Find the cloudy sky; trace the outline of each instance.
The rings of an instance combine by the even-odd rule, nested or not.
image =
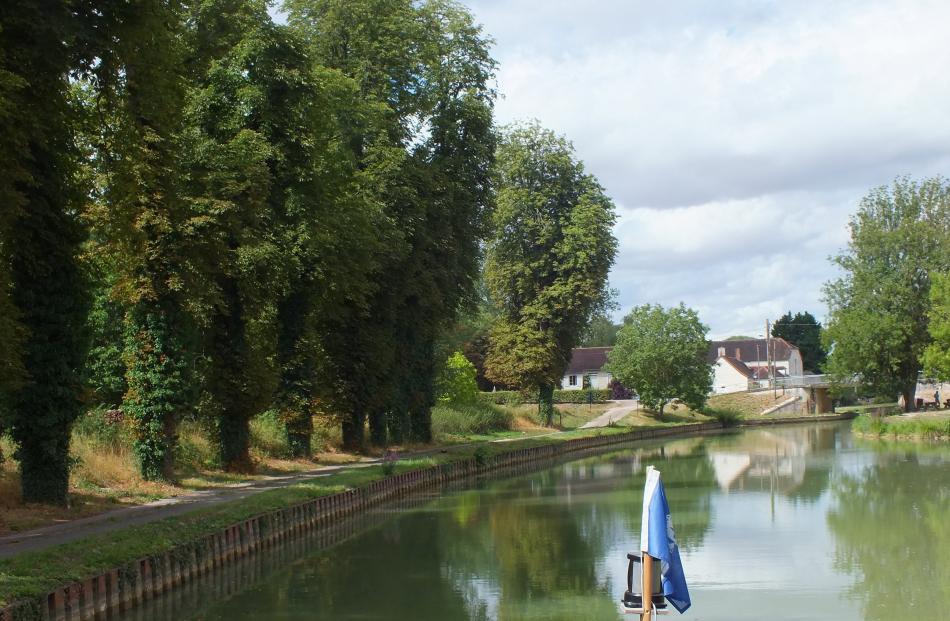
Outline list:
[[[570,138],[589,171],[598,177],[618,206],[620,251],[610,281],[620,292],[621,316],[635,305],[653,301],[668,305],[682,301],[698,310],[713,337],[763,333],[765,318],[775,319],[788,310],[807,310],[822,318],[821,284],[836,274],[826,258],[846,246],[848,217],[868,188],[888,183],[897,175],[950,174],[950,1],[897,0],[767,2],[748,0],[467,0],[468,5],[496,41],[494,53],[499,62],[497,114],[501,122],[532,118]]]

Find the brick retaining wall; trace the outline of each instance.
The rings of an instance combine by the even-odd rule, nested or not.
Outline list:
[[[366,513],[371,508],[394,504],[424,489],[452,487],[481,475],[503,475],[524,470],[529,466],[566,457],[573,459],[587,453],[599,453],[605,448],[650,439],[719,432],[723,428],[717,421],[574,439],[530,448],[519,449],[479,459],[471,458],[406,472],[379,480],[362,487],[318,498],[293,506],[252,517],[195,541],[184,543],[167,552],[134,561],[78,582],[61,586],[40,599],[16,602],[0,611],[0,621],[81,621],[103,617],[112,611],[124,611],[145,604],[163,594],[196,582],[259,552],[278,549],[305,536],[315,538],[319,547],[331,546],[339,540],[334,535],[335,526],[349,523],[346,518]],[[753,426],[853,419],[853,414],[833,415],[742,421],[739,426]]]

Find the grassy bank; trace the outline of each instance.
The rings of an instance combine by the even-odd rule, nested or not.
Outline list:
[[[855,418],[852,424],[852,428],[855,432],[867,437],[930,440],[950,440],[950,413],[943,413],[939,413],[889,416],[882,417],[866,414],[862,414]]]

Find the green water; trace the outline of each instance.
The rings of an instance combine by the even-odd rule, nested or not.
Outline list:
[[[176,604],[170,601],[132,615],[185,619],[414,620],[526,619],[547,620],[621,619],[618,604],[626,584],[626,552],[638,549],[643,473],[650,463],[662,471],[694,606],[682,616],[673,611],[667,618],[702,620],[725,619],[950,620],[950,451],[946,447],[874,444],[853,439],[847,425],[826,424],[747,431],[733,435],[683,439],[603,455],[432,499],[415,508],[376,516],[366,530],[327,550],[291,554],[251,570],[251,577],[235,575]]]

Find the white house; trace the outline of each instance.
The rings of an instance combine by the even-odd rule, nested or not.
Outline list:
[[[571,360],[561,382],[561,388],[567,390],[580,390],[589,387],[596,389],[606,389],[612,378],[611,374],[604,370],[607,360],[607,353],[613,348],[607,347],[573,348]]]
[[[752,339],[717,341],[711,342],[707,359],[714,369],[713,394],[719,394],[746,391],[769,378],[769,357],[778,377],[803,375],[803,365],[799,348],[778,337],[769,339]]]

